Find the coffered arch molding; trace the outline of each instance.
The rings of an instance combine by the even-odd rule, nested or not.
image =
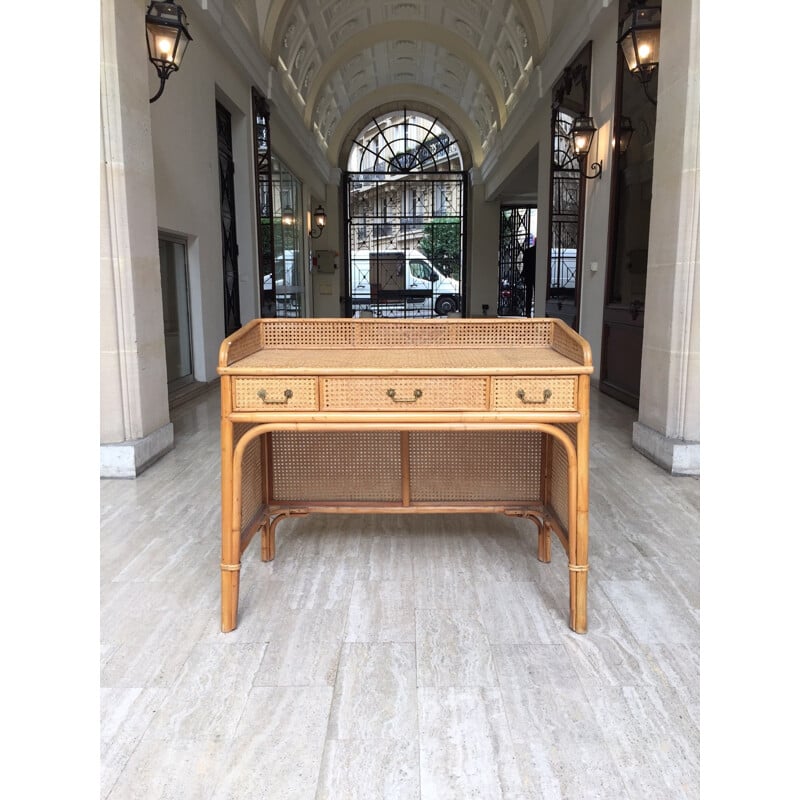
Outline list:
[[[372,118],[403,108],[423,113],[439,120],[457,140],[462,156],[465,171],[471,169],[482,156],[479,133],[476,126],[456,103],[446,96],[433,90],[400,84],[374,91],[364,97],[343,116],[331,137],[329,149],[329,159],[344,172],[347,168],[348,159],[354,140]],[[372,105],[380,99],[380,105]]]
[[[263,22],[261,45],[273,66],[277,66],[277,57],[280,47],[280,38],[282,34],[286,15],[296,3],[296,0],[255,0],[257,6],[259,20]],[[549,35],[546,19],[552,18],[552,7],[555,0],[515,0],[514,4],[524,25],[532,39],[532,51],[536,63],[547,46]],[[491,5],[492,0],[481,3],[486,6]],[[269,6],[264,14],[264,5]],[[543,4],[548,10],[543,9]]]
[[[500,83],[481,54],[459,36],[445,28],[414,21],[399,21],[373,26],[350,37],[323,65],[313,78],[307,94],[304,121],[307,127],[311,127],[317,102],[322,91],[337,71],[350,60],[381,42],[403,39],[425,41],[444,48],[460,59],[472,69],[486,88],[492,104],[493,115],[499,129],[506,123],[507,112]]]

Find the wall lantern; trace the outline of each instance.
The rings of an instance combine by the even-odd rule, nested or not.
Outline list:
[[[619,154],[624,154],[629,147],[632,136],[635,131],[632,124],[630,117],[626,116],[621,116],[618,123],[616,140]]]
[[[644,6],[645,0],[632,0],[629,5],[628,12],[621,25],[618,43],[626,60],[629,71],[641,82],[649,101],[656,103],[647,91],[646,85],[651,79],[659,63],[661,15],[661,6]]]
[[[596,130],[594,123],[593,118],[582,114],[575,119],[569,133],[574,154],[578,158],[581,165],[586,161]],[[588,179],[600,178],[602,171],[602,159],[601,161],[592,163],[591,168],[595,174],[590,175],[582,172],[582,176]]]
[[[164,89],[167,78],[180,67],[187,45],[193,39],[188,32],[186,14],[179,4],[152,0],[146,12],[146,34],[149,59],[156,69],[160,82],[159,90],[150,100],[151,104],[160,97]]]
[[[295,217],[293,209],[289,205],[283,207],[281,218],[282,224],[289,227],[294,226],[295,222]]]
[[[327,215],[323,207],[319,205],[314,213],[313,218],[314,225],[318,228],[316,234],[309,228],[309,238],[318,238],[321,234],[327,223]]]

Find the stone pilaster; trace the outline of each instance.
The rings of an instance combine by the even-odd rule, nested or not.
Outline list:
[[[699,40],[699,0],[673,0],[663,4],[653,185],[649,241],[645,320],[640,391],[639,419],[633,430],[633,446],[673,474],[699,474],[699,391],[700,375],[699,352]]]
[[[173,445],[168,403],[155,194],[149,101],[149,70],[144,30],[145,0],[101,0],[101,148],[100,337],[101,401],[100,405],[101,477],[134,477]]]

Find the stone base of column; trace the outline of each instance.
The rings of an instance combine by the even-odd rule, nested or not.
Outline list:
[[[101,444],[100,459],[100,477],[105,478],[132,478],[138,476],[162,456],[173,448],[173,424],[170,422],[143,438],[124,442]]]
[[[632,444],[635,449],[673,475],[698,476],[700,472],[700,443],[669,438],[655,430],[639,422],[634,422],[633,427]]]

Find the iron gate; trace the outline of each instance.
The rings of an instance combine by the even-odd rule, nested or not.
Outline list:
[[[529,207],[502,208],[501,215],[499,269],[499,279],[497,309],[498,316],[529,316],[530,312],[526,307],[526,278],[532,282],[533,275],[525,270],[524,256],[525,251],[534,244],[535,235],[531,231],[531,221],[533,209]],[[532,300],[532,283],[530,289]]]
[[[355,142],[344,182],[348,248],[346,315],[370,313],[377,316],[429,317],[463,310],[463,294],[466,199],[466,173],[460,169],[461,157],[456,143],[435,120],[403,111],[372,120]]]

